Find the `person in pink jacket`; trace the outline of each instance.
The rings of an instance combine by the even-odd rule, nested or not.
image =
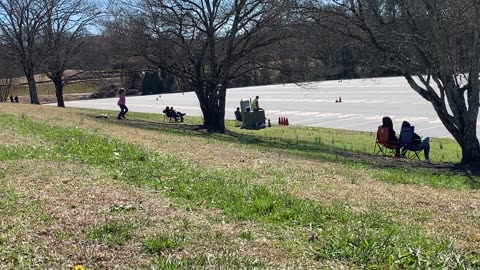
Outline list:
[[[124,88],[120,88],[117,93],[119,97],[117,104],[120,108],[120,112],[117,117],[117,119],[122,120],[120,119],[125,119],[125,115],[127,114],[128,110],[127,106],[125,105],[126,101],[125,94],[126,94],[126,90]]]

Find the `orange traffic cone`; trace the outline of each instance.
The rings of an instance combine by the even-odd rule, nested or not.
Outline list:
[[[285,125],[287,125],[288,127],[289,123],[288,118],[286,118],[285,121]]]

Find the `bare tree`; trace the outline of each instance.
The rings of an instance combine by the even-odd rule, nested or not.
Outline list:
[[[254,51],[268,46],[283,38],[279,33],[285,26],[282,21],[286,5],[284,0],[153,0],[141,0],[136,21],[144,26],[143,39],[148,38],[148,42],[142,50],[143,54],[158,67],[173,73],[180,79],[182,84],[187,83],[194,89],[200,104],[204,119],[204,125],[209,131],[224,132],[225,104],[226,91],[229,81],[256,68],[255,60],[247,57]]]
[[[94,3],[88,0],[45,0],[47,13],[45,17],[45,23],[41,29],[42,39],[44,43],[46,51],[43,66],[43,70],[48,78],[54,83],[58,107],[65,107],[63,96],[63,89],[78,73],[73,74],[67,77],[64,76],[66,69],[72,67],[78,60],[76,57],[85,41],[85,37],[88,33],[88,28],[99,13]]]
[[[129,89],[138,89],[142,78],[141,71],[149,66],[146,60],[143,56],[140,49],[146,41],[144,34],[144,27],[130,16],[121,10],[116,10],[115,7],[111,7],[109,11],[110,19],[103,20],[102,25],[104,28],[103,36],[106,41],[106,45],[110,58],[111,64],[114,69],[119,69],[121,73],[121,82],[123,86]]]
[[[431,103],[443,124],[461,146],[463,163],[480,161],[480,146],[476,131],[479,107],[480,41],[480,0],[460,0],[456,1],[440,0],[341,0],[318,1],[303,1],[305,10],[310,13],[312,20],[331,30],[367,45],[375,58],[381,58],[386,66],[398,70],[405,78],[413,90]],[[457,52],[462,48],[462,56]]]
[[[18,70],[19,66],[16,66],[12,60],[12,57],[8,53],[8,48],[0,45],[0,102],[7,102],[8,98],[18,89],[18,82],[17,78],[22,74],[21,70]]]
[[[6,77],[1,77],[0,80],[0,102],[2,101],[7,102],[7,99],[14,93],[16,86],[16,82],[14,78]]]
[[[42,1],[36,0],[0,0],[0,38],[2,42],[12,50],[17,59],[21,64],[28,83],[31,102],[33,104],[39,104],[39,101],[36,88],[35,74],[40,55],[40,50],[37,41],[39,31],[45,22],[45,18],[47,11]]]

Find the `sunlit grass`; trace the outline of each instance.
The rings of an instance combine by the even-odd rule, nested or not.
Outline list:
[[[133,238],[133,225],[129,223],[116,221],[114,222],[108,222],[90,230],[88,233],[90,239],[104,243],[110,246],[122,245]]]
[[[374,154],[375,138],[375,132],[367,132],[315,127],[297,126],[285,126],[273,125],[272,127],[258,130],[249,130],[240,128],[235,121],[230,120],[226,120],[226,126],[229,131],[246,136],[233,138],[227,135],[215,134],[208,134],[215,138],[227,140],[236,140],[246,143],[250,142],[275,148],[295,148],[291,151],[296,151],[304,149],[305,154],[313,155],[313,153],[307,153],[317,150],[340,150],[357,152],[370,154]],[[441,138],[431,138],[431,160],[438,162],[449,162],[456,163],[460,161],[461,157],[461,149],[457,142],[451,139]],[[129,116],[149,121],[160,122],[164,121],[163,114],[129,112]],[[203,125],[203,118],[186,115],[185,120],[185,125]],[[113,117],[115,112],[104,110],[92,110],[88,111],[111,114]],[[191,135],[201,136],[201,134],[193,134]],[[171,130],[171,132],[180,132],[175,130]]]
[[[381,164],[376,164],[375,159],[369,158],[380,156],[374,153],[375,133],[311,127],[291,126],[279,126],[258,130],[246,130],[235,126],[235,121],[226,121],[228,132],[224,134],[197,132],[187,129],[179,129],[174,124],[163,122],[163,114],[139,113],[132,112],[129,116],[133,118],[164,124],[158,131],[186,136],[205,137],[209,140],[227,141],[266,151],[286,153],[315,160],[321,160],[343,164],[352,168],[340,173],[353,179],[352,175],[361,170],[369,172],[376,179],[390,183],[426,185],[441,188],[450,188],[461,189],[480,188],[480,177],[474,177],[454,172],[431,170],[417,166],[392,166],[386,167]],[[454,140],[431,138],[431,158],[432,162],[458,163],[461,157],[460,147]],[[202,125],[202,118],[187,116],[184,125]],[[118,125],[130,125],[140,128],[153,128],[127,122],[123,122]],[[353,159],[352,153],[359,153],[363,155],[360,159]],[[111,113],[111,111],[95,110],[88,110],[99,113]]]
[[[415,269],[429,266],[437,269],[446,268],[452,269],[478,267],[478,255],[465,253],[455,248],[450,240],[427,235],[426,230],[417,224],[406,224],[394,221],[389,213],[373,211],[365,212],[354,211],[342,203],[328,205],[291,195],[268,186],[249,183],[245,174],[228,172],[200,167],[192,167],[186,162],[170,157],[158,155],[138,146],[76,128],[72,129],[35,122],[25,117],[19,118],[2,114],[0,121],[4,126],[13,128],[12,123],[21,123],[13,129],[20,134],[32,134],[53,143],[47,147],[38,146],[38,150],[26,148],[13,149],[0,147],[0,158],[6,160],[26,158],[44,160],[53,160],[89,164],[103,169],[114,179],[134,185],[160,191],[174,199],[180,204],[193,211],[197,208],[210,208],[219,209],[226,215],[237,219],[266,224],[275,228],[289,227],[300,232],[309,227],[315,235],[311,244],[312,257],[320,260],[325,259],[345,262],[359,268],[365,267]],[[131,224],[120,222],[106,222],[88,232],[89,239],[112,246],[122,245],[134,238]],[[316,156],[311,150],[324,151],[332,146],[314,148],[305,139],[289,142],[284,138],[275,138],[273,142],[282,143],[286,148],[279,147],[279,151],[318,158],[329,158],[326,156]],[[149,244],[143,243],[150,252],[158,252],[174,248],[177,244],[169,238],[151,236]],[[244,260],[242,256],[220,258],[214,265],[257,265],[257,261]],[[181,267],[203,265],[199,257],[194,260],[159,260],[159,265]],[[271,145],[272,141],[263,141],[261,135],[257,134],[255,140],[261,148]],[[226,135],[213,135],[214,139],[235,140]],[[247,240],[254,237],[245,231],[240,237]],[[292,245],[301,248],[305,241],[293,241]],[[340,135],[336,133],[334,144],[338,143]],[[240,141],[238,142],[249,144],[255,141]],[[359,169],[357,165],[350,170]]]

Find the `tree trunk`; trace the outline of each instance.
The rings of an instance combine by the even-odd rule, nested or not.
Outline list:
[[[466,164],[474,162],[479,162],[480,160],[480,148],[479,141],[476,135],[474,134],[476,133],[475,129],[469,129],[464,132],[463,136],[462,141],[459,142],[460,145],[462,150],[462,158],[461,162]]]
[[[26,75],[27,79],[29,88],[29,92],[31,101],[31,104],[40,104],[37,93],[36,84],[35,79],[33,73]]]
[[[461,119],[460,125],[458,129],[458,134],[455,138],[459,144],[462,150],[462,158],[461,163],[465,164],[479,162],[480,160],[480,144],[477,135],[476,131],[477,125],[477,117],[470,114],[466,114],[465,119]]]
[[[477,116],[469,114],[464,114],[464,118],[456,117],[452,118],[449,114],[446,108],[437,102],[432,102],[434,108],[442,123],[458,143],[462,150],[462,158],[461,163],[467,163],[476,162],[480,161],[480,146],[479,141],[477,137],[476,130],[477,124],[476,126]]]
[[[61,76],[60,78],[53,78],[52,81],[54,82],[56,95],[57,101],[57,106],[60,107],[65,107],[63,95],[63,84]]]
[[[204,119],[204,125],[206,129],[210,132],[217,132],[221,133],[225,132],[225,108],[226,88],[224,85],[218,86],[211,84],[207,84],[204,86],[197,86],[196,92],[200,105]]]
[[[479,91],[477,80],[470,80],[470,85],[467,89],[467,100],[465,100],[464,93],[461,89],[456,86],[451,84],[448,76],[444,76],[445,79],[441,83],[444,87],[443,93],[439,96],[428,81],[423,81],[424,89],[419,86],[410,74],[404,72],[404,76],[411,87],[425,99],[431,103],[438,116],[442,123],[454,138],[460,146],[462,150],[462,163],[474,163],[480,161],[480,147],[476,132],[478,115]],[[442,79],[437,78],[438,82]],[[452,77],[456,75],[448,75]]]

